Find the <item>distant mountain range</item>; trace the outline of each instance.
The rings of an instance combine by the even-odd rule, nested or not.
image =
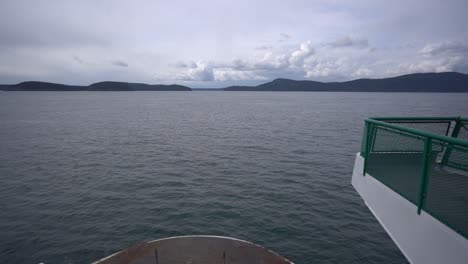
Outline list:
[[[53,83],[32,81],[24,82],[14,85],[1,85],[0,90],[13,91],[191,91],[191,88],[185,86],[179,85],[153,85],[138,83],[116,82],[109,82],[111,81],[95,83],[88,86],[80,86],[60,84]]]
[[[342,82],[334,82],[300,81],[285,79],[276,79],[270,82],[256,86],[232,86],[223,89],[226,91],[311,91],[356,92],[468,92],[468,75],[455,72],[446,72],[444,73],[420,73],[404,75],[396,77],[379,79],[360,79]]]
[[[233,91],[306,91],[315,92],[319,91],[336,92],[468,92],[468,74],[464,74],[455,72],[446,72],[442,73],[420,73],[404,75],[390,78],[374,79],[360,79],[342,82],[321,82],[305,80],[300,81],[287,79],[278,79],[256,86],[234,86],[218,89],[193,89],[186,86],[178,85],[153,85],[138,83],[116,82],[101,82],[92,84],[88,86],[77,86],[53,83],[30,81],[12,85],[0,85],[0,90],[13,91],[190,91],[194,90]]]

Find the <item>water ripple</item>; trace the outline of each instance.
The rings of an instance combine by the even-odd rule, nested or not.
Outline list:
[[[429,94],[304,93],[169,93],[162,92],[121,93],[107,92],[99,93],[9,92],[0,94],[0,213],[0,263],[88,263],[139,242],[176,235],[207,234],[231,236],[256,242],[274,250],[297,263],[406,263],[404,258],[350,185],[354,153],[359,151],[363,119],[369,116],[384,115],[436,115],[459,116],[468,113],[465,95],[437,94],[437,100],[424,100],[436,96]]]

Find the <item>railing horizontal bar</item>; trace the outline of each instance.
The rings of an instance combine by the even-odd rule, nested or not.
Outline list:
[[[452,120],[398,120],[391,119],[387,120],[380,120],[386,122],[393,123],[412,124],[449,124],[454,121]]]
[[[405,121],[418,120],[433,120],[450,121],[454,121],[459,117],[371,117],[368,119],[379,120],[396,120],[394,121],[401,120]]]
[[[378,120],[369,118],[365,120],[365,122],[374,124],[380,126],[402,131],[412,134],[420,136],[447,142],[451,144],[454,144],[466,147],[468,147],[468,141],[463,140],[456,138],[445,136],[434,134],[428,132],[415,129],[407,127]]]
[[[430,196],[438,201],[446,203],[446,198],[452,198],[449,194],[441,193],[436,189],[429,189],[430,177],[445,177],[447,186],[457,188],[459,184],[464,184],[466,179],[460,179],[449,176],[453,174],[458,174],[468,170],[465,157],[468,153],[468,141],[463,133],[460,139],[458,133],[463,128],[467,129],[468,119],[459,117],[377,117],[364,120],[367,128],[363,137],[366,142],[365,150],[363,171],[381,182],[417,206],[417,214],[424,210],[446,225],[468,239],[467,226],[461,223],[466,223],[466,216],[458,214],[464,210],[463,205],[454,204],[449,206],[451,212],[446,212],[446,208],[442,209],[439,205],[428,203],[426,199]],[[433,132],[424,130],[425,127],[429,128],[438,124],[443,127],[447,126],[445,134],[437,134]],[[398,173],[406,177],[413,177],[414,183],[394,180],[392,173]],[[400,154],[417,153],[417,156],[400,156]],[[408,169],[408,174],[402,173],[399,168]],[[423,124],[423,126],[412,126],[408,123]],[[381,162],[388,162],[388,168],[382,165]],[[420,143],[424,143],[422,149],[413,147],[420,146]],[[393,166],[397,168],[394,172],[391,168]],[[407,150],[398,150],[402,145],[402,149],[407,148]],[[435,180],[430,184],[438,184]],[[372,154],[375,159],[369,159]],[[415,177],[419,177],[418,183]],[[394,159],[400,157],[405,159]],[[405,138],[400,139],[401,135]],[[440,198],[441,194],[444,198]]]

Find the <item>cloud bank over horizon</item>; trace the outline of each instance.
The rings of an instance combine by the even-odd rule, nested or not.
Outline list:
[[[154,83],[175,83],[197,87],[217,87],[231,85],[254,85],[277,78],[302,79],[324,81],[341,81],[360,78],[378,78],[418,72],[433,72],[454,71],[468,73],[468,20],[465,15],[468,5],[468,1],[373,1],[369,0],[345,1],[243,1],[228,2],[220,1],[109,1],[34,1],[4,1],[0,3],[0,83],[16,83],[28,80],[59,82],[71,84],[86,84],[106,80]]]

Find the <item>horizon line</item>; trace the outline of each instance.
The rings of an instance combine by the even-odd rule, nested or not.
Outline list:
[[[56,82],[44,81],[39,81],[31,80],[19,82],[15,84],[4,84],[0,83],[0,86],[12,86],[30,82],[46,83],[51,84],[70,86],[84,87],[88,87],[95,84],[102,83],[120,83],[135,84],[150,85],[173,86],[181,86],[186,87],[192,89],[210,89],[208,90],[224,89],[230,87],[255,87],[264,84],[279,80],[297,81],[300,82],[304,81],[306,82],[329,83],[343,83],[355,81],[360,80],[378,80],[395,78],[412,75],[429,74],[445,74],[452,73],[464,75],[468,75],[468,73],[464,73],[455,71],[446,71],[442,72],[418,72],[399,75],[389,77],[373,78],[362,78],[352,79],[344,81],[319,81],[308,79],[291,79],[282,77],[278,77],[261,83],[257,85],[231,85],[223,87],[191,87],[186,85],[175,83],[168,84],[158,83],[152,83],[154,84],[139,82],[117,81],[109,80],[94,82],[90,84],[86,85],[69,84]]]

